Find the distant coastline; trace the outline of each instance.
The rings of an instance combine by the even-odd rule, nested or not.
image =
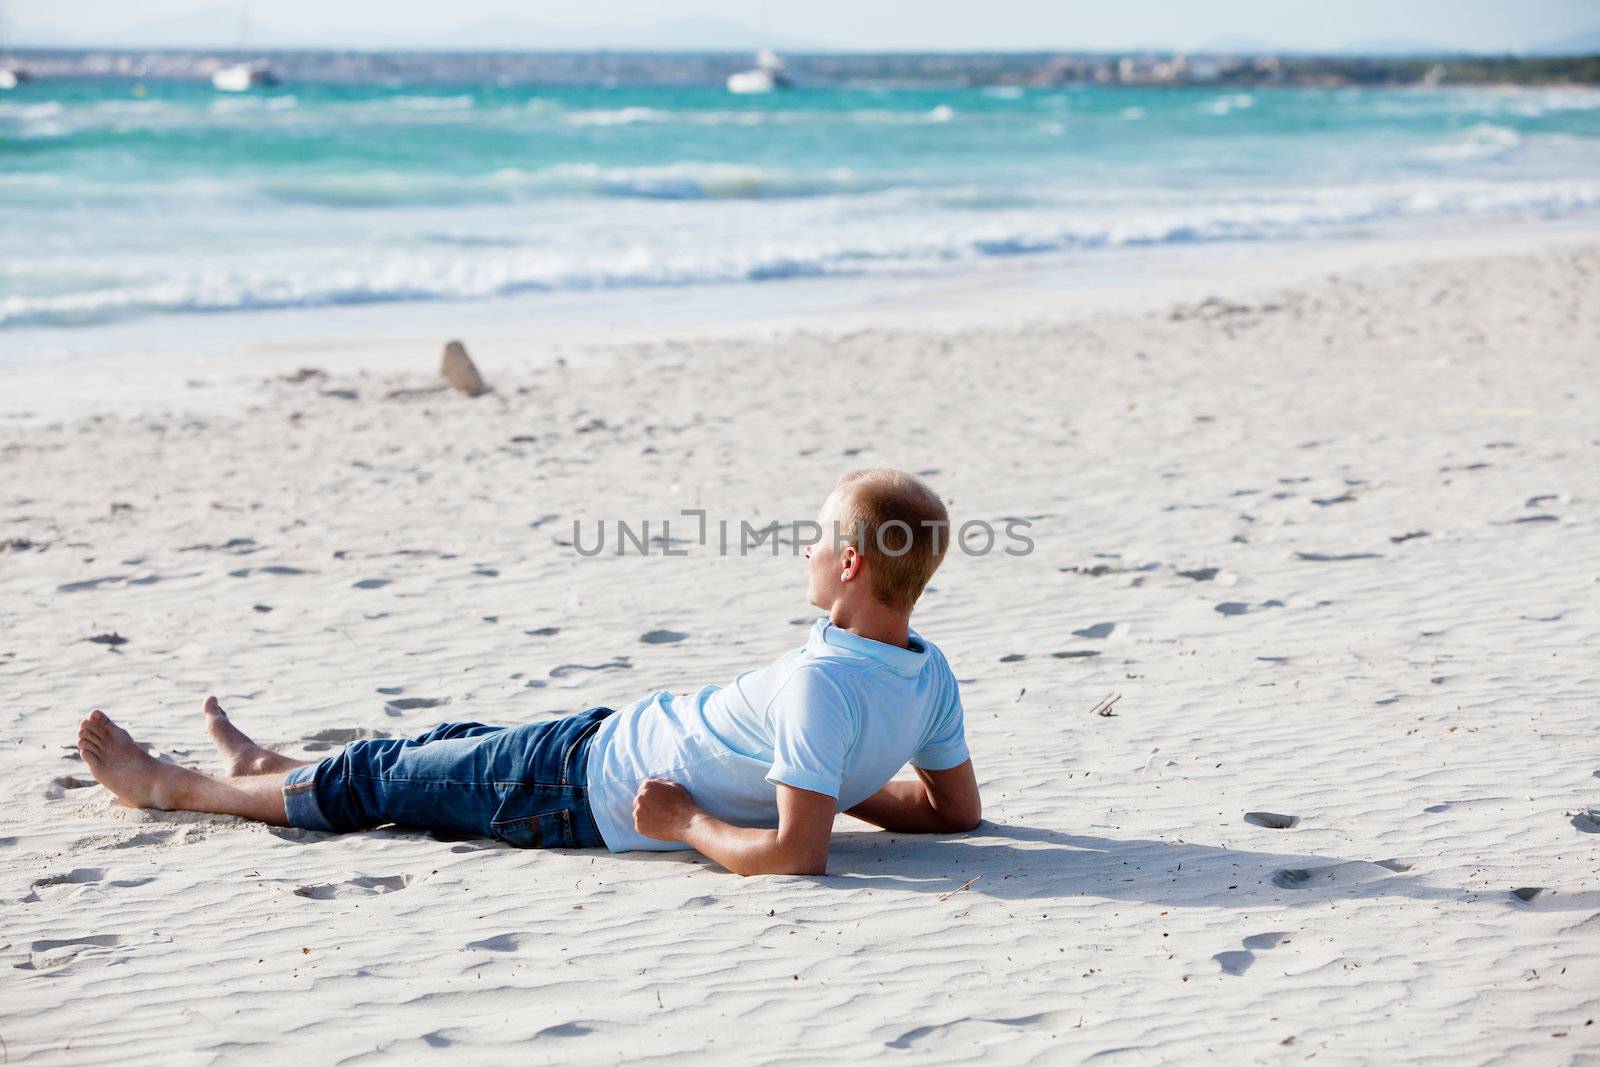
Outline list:
[[[1493,86],[1600,85],[1600,54],[1565,57],[1494,57],[1460,54],[1377,57],[1259,53],[1189,54],[1162,52],[1089,53],[793,53],[786,56],[789,73],[800,87],[874,86],[920,88],[1005,86],[1053,88],[1077,84],[1153,86],[1174,85],[1262,88],[1275,86],[1308,87]],[[36,77],[57,79],[206,80],[220,67],[263,56],[284,79],[301,82],[444,84],[683,86],[718,84],[750,63],[747,52],[481,52],[275,51],[118,49],[11,49],[8,56]]]

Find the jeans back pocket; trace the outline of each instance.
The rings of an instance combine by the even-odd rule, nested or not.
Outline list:
[[[515,847],[528,848],[576,848],[571,810],[561,809],[538,814],[491,822],[492,836]]]

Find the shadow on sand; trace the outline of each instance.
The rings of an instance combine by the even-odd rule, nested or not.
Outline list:
[[[1324,904],[1330,899],[1401,898],[1435,902],[1494,903],[1517,909],[1568,911],[1600,909],[1600,891],[1584,890],[1570,892],[1519,883],[1480,888],[1434,885],[1405,858],[1352,859],[1287,852],[1260,852],[1175,841],[1107,838],[1024,825],[984,823],[971,833],[957,837],[926,837],[868,832],[835,834],[828,877],[816,880],[819,886],[848,890],[865,888],[945,894],[976,878],[965,892],[1011,901],[1086,897],[1158,904],[1164,907],[1206,907]]]

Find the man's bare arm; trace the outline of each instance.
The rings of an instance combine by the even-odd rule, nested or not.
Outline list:
[[[848,810],[849,815],[889,830],[907,833],[941,833],[964,832],[975,828],[982,819],[982,803],[971,759],[949,770],[931,771],[915,768],[917,779],[892,781],[868,799]]]
[[[734,873],[743,876],[761,874],[825,874],[836,804],[835,797],[780,784],[776,785],[780,826],[776,829],[738,827],[700,812],[686,790],[674,783],[652,780],[644,783],[636,795],[634,813],[636,828],[648,838],[686,843]]]

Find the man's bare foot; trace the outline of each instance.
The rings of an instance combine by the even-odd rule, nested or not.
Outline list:
[[[292,768],[299,762],[259,746],[233,724],[214,696],[208,698],[204,706],[207,730],[212,741],[222,757],[226,774],[231,777],[259,775]]]
[[[80,722],[78,733],[78,749],[94,778],[124,803],[132,807],[171,810],[180,789],[194,772],[158,760],[145,753],[124,730],[98,709]]]

